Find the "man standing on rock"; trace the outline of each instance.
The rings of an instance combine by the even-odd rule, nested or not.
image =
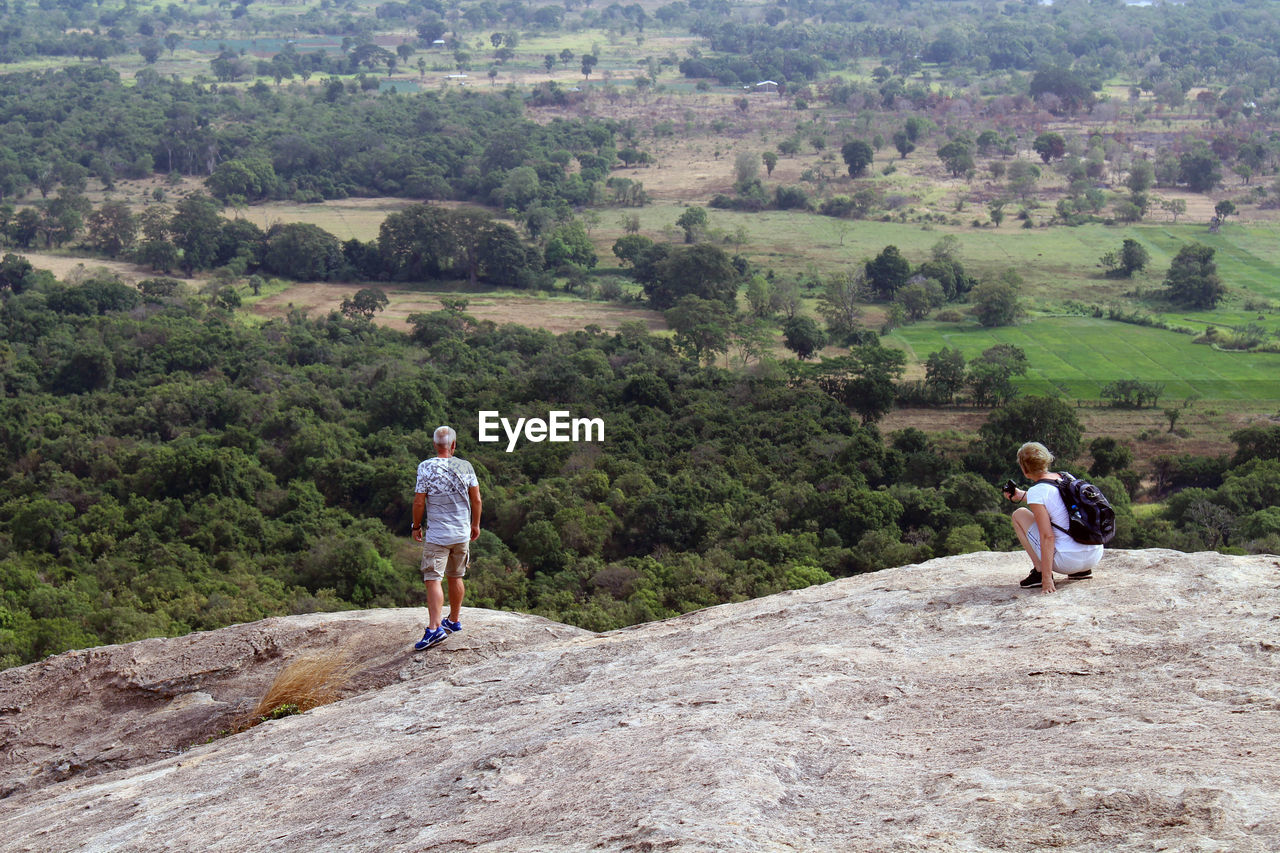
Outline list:
[[[461,630],[460,611],[465,591],[463,579],[469,562],[469,544],[479,537],[482,504],[476,475],[471,463],[456,457],[456,431],[447,426],[440,426],[434,431],[433,440],[436,456],[421,462],[417,469],[413,510],[412,539],[423,543],[421,570],[426,588],[429,623],[422,639],[415,644],[415,650],[422,650],[438,644],[450,634]],[[450,611],[448,619],[442,618],[444,595],[442,580],[447,577]]]

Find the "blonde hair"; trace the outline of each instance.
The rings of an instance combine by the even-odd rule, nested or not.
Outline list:
[[[1038,442],[1027,442],[1020,447],[1017,456],[1017,460],[1024,471],[1035,473],[1040,472],[1047,472],[1054,459],[1052,453],[1042,444]]]

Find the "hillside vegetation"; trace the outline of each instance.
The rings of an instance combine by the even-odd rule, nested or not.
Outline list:
[[[381,329],[359,315],[239,324],[232,313],[184,291],[144,300],[131,287],[93,280],[75,285],[40,280],[1,303],[5,501],[0,506],[0,653],[10,666],[68,648],[175,633],[290,612],[415,603],[420,593],[411,550],[396,545],[408,530],[412,473],[438,422],[459,427],[463,455],[475,463],[487,505],[472,570],[469,604],[531,611],[598,631],[939,555],[1014,546],[997,488],[1026,434],[1044,438],[1067,463],[1089,459],[1072,407],[1050,398],[1016,398],[991,418],[974,444],[946,453],[918,429],[885,437],[849,414],[849,396],[885,386],[884,349],[874,342],[854,348],[860,362],[794,374],[733,372],[700,364],[635,323],[612,335],[589,330],[561,335],[473,321],[460,306],[417,317],[411,336]],[[1092,445],[1093,471],[1120,508],[1120,546],[1276,550],[1280,533],[1280,426],[1239,432],[1235,458],[1169,460],[1161,489],[1182,487],[1163,516],[1132,522],[1123,447]],[[543,417],[553,409],[604,420],[604,442],[481,444],[472,438],[476,414],[489,409],[510,417]]]

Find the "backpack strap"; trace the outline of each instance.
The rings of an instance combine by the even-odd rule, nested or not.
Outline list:
[[[1067,480],[1054,480],[1046,478],[1043,478],[1036,481],[1036,484],[1047,484],[1055,486],[1059,491],[1060,496],[1061,494],[1061,486],[1065,484]],[[1069,530],[1057,525],[1051,521],[1051,526],[1059,531],[1070,535]]]

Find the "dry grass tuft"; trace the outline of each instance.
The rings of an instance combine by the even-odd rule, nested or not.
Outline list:
[[[302,713],[313,708],[334,702],[342,697],[342,691],[355,672],[344,653],[320,653],[301,657],[284,667],[276,677],[268,691],[236,730],[243,731],[264,721]]]

